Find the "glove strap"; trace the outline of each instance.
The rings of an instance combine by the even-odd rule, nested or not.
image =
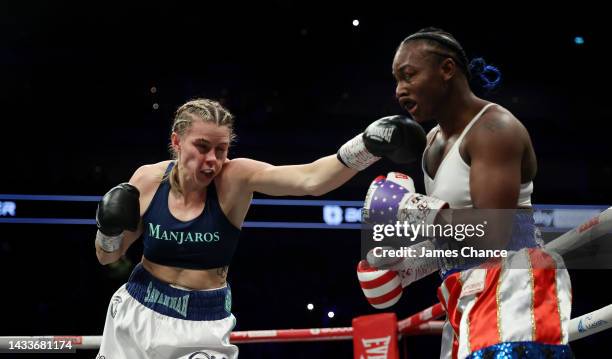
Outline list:
[[[363,134],[360,133],[352,139],[345,143],[339,150],[337,154],[338,160],[347,167],[360,171],[365,169],[380,159],[369,152],[366,148],[363,139]]]
[[[373,250],[369,251],[367,255],[367,262],[374,268],[385,270],[391,270],[398,273],[401,283],[404,288],[410,284],[421,279],[438,270],[439,266],[437,258],[421,256],[423,249],[432,250],[436,248],[434,244],[430,240],[426,240],[407,247],[417,254],[415,257],[376,257]],[[390,247],[380,247],[384,249],[394,249]]]
[[[96,234],[95,242],[99,244],[103,251],[109,253],[114,252],[120,249],[121,247],[124,235],[122,233],[116,236],[108,236],[104,234],[98,230]]]
[[[398,265],[392,267],[397,271],[401,281],[402,287],[405,287],[412,283],[421,279],[438,270],[439,266],[437,258],[427,257],[418,257],[416,258],[411,258],[405,259]],[[411,246],[420,256],[423,247],[427,250],[434,250],[436,247],[431,241],[427,240]]]
[[[407,193],[402,199],[399,206],[400,210],[398,214],[398,220],[410,223],[419,223],[424,222],[424,224],[434,224],[439,211],[442,209],[448,208],[448,203],[439,199],[416,193]]]

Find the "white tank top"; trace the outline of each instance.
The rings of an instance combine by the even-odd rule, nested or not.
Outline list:
[[[422,160],[422,166],[424,174],[424,182],[427,195],[441,199],[449,203],[451,208],[473,208],[473,203],[471,197],[469,180],[470,170],[470,166],[466,164],[459,152],[459,148],[463,139],[466,134],[488,108],[496,104],[489,103],[470,121],[450,150],[442,160],[433,179],[429,175],[426,169],[425,162],[425,157],[430,146],[431,142],[427,144]],[[533,181],[521,185],[518,201],[518,206],[525,207],[531,207],[531,194],[533,190]],[[434,128],[436,135],[439,130],[439,125]]]

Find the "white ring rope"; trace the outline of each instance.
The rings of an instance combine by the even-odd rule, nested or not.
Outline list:
[[[265,342],[289,342],[322,341],[351,340],[353,336],[353,331],[351,327],[340,327],[336,328],[322,328],[300,329],[240,331],[231,333],[231,342],[235,344]],[[603,308],[570,320],[569,337],[570,342],[592,335],[612,327],[612,304]],[[0,336],[0,349],[8,349],[10,341],[71,341],[73,347],[77,349],[96,349],[100,346],[102,335],[95,336]],[[441,334],[443,322],[433,320],[421,324],[404,332],[411,335],[420,334]]]

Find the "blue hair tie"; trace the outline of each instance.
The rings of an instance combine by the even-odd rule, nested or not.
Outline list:
[[[469,65],[469,70],[472,76],[476,77],[481,81],[481,86],[488,91],[495,89],[500,83],[502,78],[501,73],[498,68],[487,64],[483,58],[474,58]],[[493,73],[493,76],[489,75]]]

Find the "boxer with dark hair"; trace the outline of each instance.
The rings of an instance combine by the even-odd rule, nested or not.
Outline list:
[[[412,216],[431,222],[439,210],[448,206],[452,209],[505,209],[530,208],[533,183],[537,168],[536,158],[528,132],[518,119],[507,109],[476,96],[470,86],[470,79],[477,79],[489,91],[499,84],[501,77],[499,70],[485,64],[481,58],[469,63],[463,48],[451,34],[440,29],[426,28],[411,35],[402,41],[395,54],[392,70],[397,83],[396,96],[402,107],[418,122],[434,121],[438,124],[429,132],[427,145],[422,158],[426,195],[416,194],[412,185],[396,173],[375,180],[369,189],[364,207],[365,220],[372,219],[381,211],[393,208],[395,219],[404,219],[411,210]],[[466,266],[464,259],[418,260],[408,257],[395,261],[381,260],[369,255],[369,263],[363,260],[358,267],[358,274],[368,300],[377,306],[387,307],[397,302],[402,288],[439,268],[443,280],[438,292],[439,299],[447,311],[447,321],[444,329],[441,358],[572,358],[568,342],[568,328],[571,309],[570,278],[561,258],[542,249],[532,216],[517,216],[508,247],[510,255],[494,264]],[[435,249],[441,244],[439,240],[421,242],[417,246]],[[385,273],[389,270],[397,272],[399,280]],[[382,273],[387,280],[376,280]]]

